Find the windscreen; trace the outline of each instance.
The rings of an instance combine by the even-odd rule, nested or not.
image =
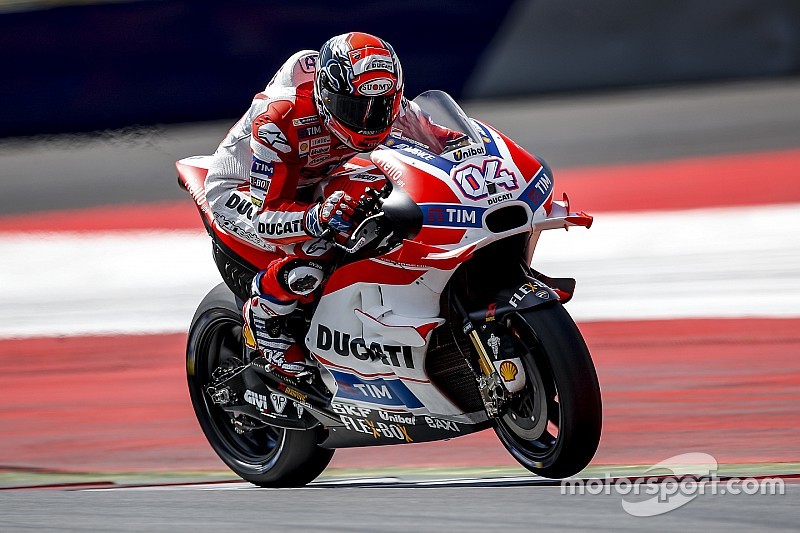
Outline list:
[[[412,101],[407,107],[404,114],[394,123],[392,134],[401,138],[413,140],[424,148],[436,154],[442,154],[463,147],[475,144],[482,145],[482,138],[463,111],[451,97],[442,91],[432,90],[421,94]]]
[[[451,130],[460,132],[468,136],[472,142],[481,143],[481,136],[477,133],[464,112],[456,102],[447,94],[438,90],[430,90],[423,93],[416,97],[413,101],[429,115],[432,122]]]

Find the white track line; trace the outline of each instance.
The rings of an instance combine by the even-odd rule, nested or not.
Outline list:
[[[567,309],[578,321],[728,317],[800,317],[800,204],[788,205],[628,214],[598,215],[591,230],[576,228],[565,235],[550,231],[542,234],[533,266],[552,277],[567,276],[578,280],[574,300],[567,304]]]
[[[28,337],[128,333],[167,333],[186,331],[194,311],[206,292],[220,281],[211,253],[211,244],[207,235],[201,231],[24,234],[0,235],[0,337]]]
[[[578,281],[575,298],[566,307],[577,321],[707,317],[800,317],[800,203],[791,205],[626,214],[600,214],[591,230],[549,231],[542,235],[533,265],[547,275],[575,277]],[[203,295],[220,280],[211,257],[209,238],[201,231],[0,234],[0,338],[129,333],[134,334],[184,332]]]
[[[552,480],[533,475],[520,475],[518,476],[442,478],[419,479],[405,479],[398,477],[327,479],[318,479],[303,487],[289,488],[290,490],[328,489],[336,487],[392,488],[396,486],[420,488],[463,487],[490,486],[494,485],[528,483],[540,483],[552,485]],[[127,486],[78,489],[82,492],[120,492],[185,491],[226,491],[249,490],[288,490],[286,489],[264,489],[248,482],[227,482],[223,483],[191,483],[176,485]]]

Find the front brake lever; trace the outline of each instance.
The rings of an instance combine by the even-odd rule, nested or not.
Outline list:
[[[377,224],[371,224],[384,217],[384,213],[379,212],[364,219],[346,240],[344,244],[340,244],[334,240],[330,241],[332,245],[344,251],[349,254],[353,254],[362,248],[368,243],[372,241],[377,235]],[[371,227],[376,229],[370,229]]]
[[[364,216],[361,221],[345,242],[345,244],[341,244],[336,241],[336,231],[329,227],[318,237],[329,242],[334,246],[348,253],[354,253],[362,247],[366,242],[366,235],[362,234],[367,223],[378,219],[384,216],[382,212],[369,215],[377,206],[382,206],[383,200],[388,197],[392,189],[392,185],[389,182],[380,190],[369,188],[364,192],[368,196],[363,199],[355,209],[354,216],[356,220]],[[353,238],[358,235],[358,240]]]

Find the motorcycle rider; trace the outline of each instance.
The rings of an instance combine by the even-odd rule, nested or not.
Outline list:
[[[463,135],[433,124],[425,113],[403,97],[404,82],[402,68],[393,48],[386,41],[365,33],[353,32],[330,38],[318,52],[307,50],[295,53],[280,68],[264,90],[256,95],[249,109],[231,129],[214,154],[205,184],[207,198],[215,219],[214,231],[225,232],[259,250],[259,273],[252,279],[251,296],[244,304],[244,340],[248,348],[263,355],[273,367],[290,376],[304,371],[305,355],[286,332],[281,319],[293,311],[299,302],[309,303],[324,277],[324,263],[330,243],[320,238],[328,227],[344,235],[353,229],[351,216],[369,187],[380,188],[385,181],[377,175],[372,182],[330,175],[358,153],[372,151],[391,134],[421,140],[435,151]],[[313,191],[334,191],[316,202]]]

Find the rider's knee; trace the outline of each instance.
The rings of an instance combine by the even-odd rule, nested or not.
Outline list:
[[[324,268],[322,264],[311,260],[288,257],[271,264],[254,279],[253,289],[255,294],[270,295],[276,306],[292,302],[300,301],[304,302],[311,301],[311,295],[321,284],[324,278]]]

